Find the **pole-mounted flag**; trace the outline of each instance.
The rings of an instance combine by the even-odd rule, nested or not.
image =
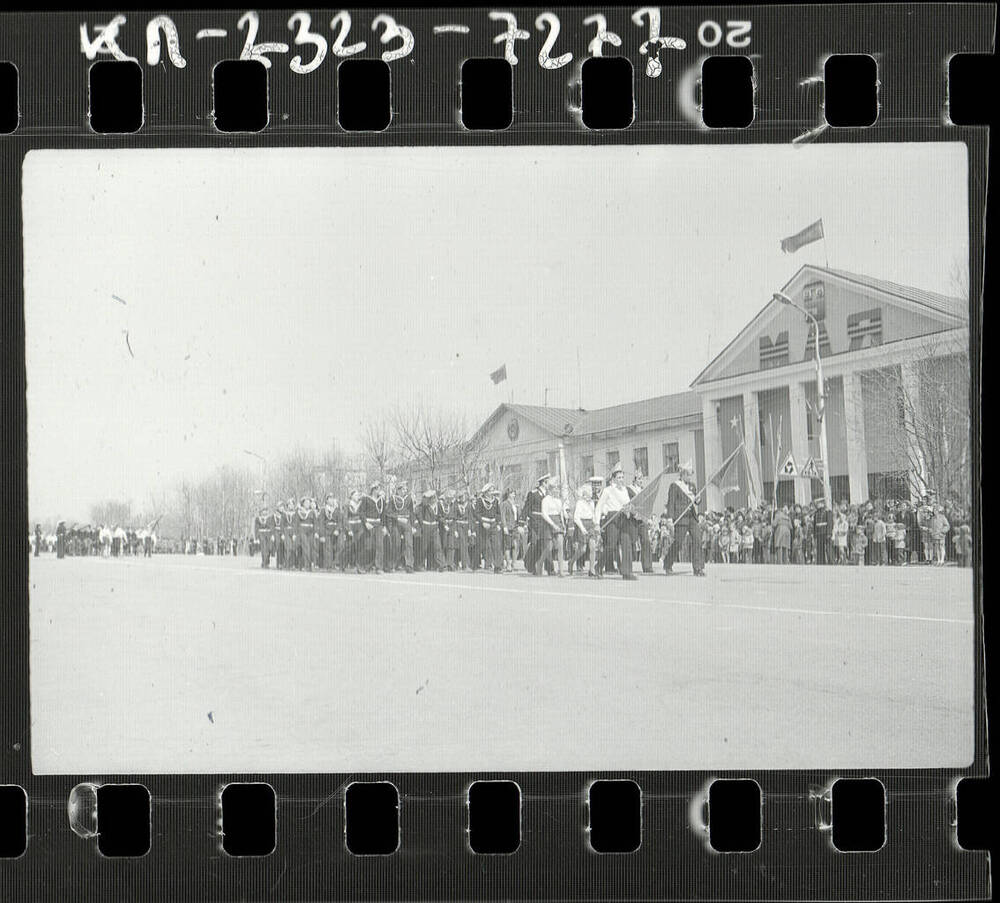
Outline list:
[[[490,373],[490,377],[494,385],[497,384],[507,379],[506,365],[505,364],[496,370]]]
[[[806,245],[825,238],[822,219],[821,218],[796,234],[781,240],[781,250],[785,253],[794,253],[800,248]]]

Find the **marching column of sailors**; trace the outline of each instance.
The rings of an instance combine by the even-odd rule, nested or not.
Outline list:
[[[321,507],[313,497],[290,498],[273,508],[262,507],[254,520],[253,533],[260,550],[262,568],[290,569],[365,572],[471,570],[514,571],[515,561],[521,556],[527,573],[563,575],[564,562],[569,575],[586,563],[588,576],[598,578],[614,570],[627,580],[633,580],[633,550],[638,543],[643,572],[652,572],[652,551],[646,519],[632,509],[631,501],[642,488],[641,477],[626,487],[623,468],[615,466],[608,482],[596,476],[578,489],[575,507],[569,512],[550,473],[539,478],[519,510],[509,490],[502,499],[494,484],[486,484],[477,494],[450,489],[440,494],[429,488],[417,499],[405,481],[391,483],[387,494],[380,482],[372,482],[366,495],[355,489],[343,505],[334,494],[327,495]],[[695,574],[705,574],[692,473],[688,472],[668,490],[667,513],[674,516],[673,528],[680,543],[690,534]]]

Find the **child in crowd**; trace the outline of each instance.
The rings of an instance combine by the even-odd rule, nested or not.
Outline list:
[[[872,529],[872,548],[871,559],[873,564],[878,565],[883,565],[887,563],[886,554],[887,528],[880,512],[875,518]]]
[[[838,510],[835,515],[832,532],[833,546],[836,552],[837,564],[845,564],[847,560],[847,540],[849,528],[846,516]]]
[[[738,563],[740,559],[740,552],[742,544],[742,528],[740,522],[739,521],[732,523],[729,536],[729,555],[731,563]]]
[[[743,526],[741,540],[741,561],[744,563],[752,563],[754,544],[754,538],[752,526],[748,523]]]
[[[718,538],[718,544],[720,556],[723,563],[729,563],[730,533],[730,525],[728,519],[721,522]]]
[[[852,555],[852,563],[856,565],[863,565],[865,562],[865,554],[868,543],[865,527],[863,523],[858,523],[854,529],[853,534],[853,538],[851,551]]]
[[[907,532],[905,524],[903,521],[903,515],[899,515],[898,521],[894,523],[894,545],[896,557],[896,565],[901,566],[907,564],[908,555],[907,550]]]

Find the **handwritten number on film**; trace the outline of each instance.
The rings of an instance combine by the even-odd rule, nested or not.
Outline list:
[[[352,25],[350,13],[341,9],[330,21],[331,41],[322,33],[312,30],[312,16],[306,11],[297,11],[286,21],[295,47],[314,49],[296,54],[288,61],[291,72],[301,75],[316,71],[331,51],[335,57],[348,57],[368,49],[366,40],[347,44]],[[638,50],[645,59],[645,75],[655,79],[662,71],[661,50],[685,50],[688,42],[682,37],[661,35],[661,9],[649,6],[636,9],[630,18],[636,26],[645,30],[647,36]],[[149,20],[146,27],[146,61],[149,66],[159,66],[164,55],[175,68],[182,69],[188,64],[181,52],[178,28],[168,15],[159,15]],[[106,24],[93,26],[93,36],[87,22],[80,25],[81,52],[90,60],[95,60],[98,54],[110,55],[116,60],[137,62],[136,58],[125,53],[117,41],[127,18],[119,13]],[[288,54],[291,46],[283,41],[257,41],[261,21],[255,11],[246,11],[237,21],[237,31],[246,33],[239,59],[259,61],[269,68],[273,63],[268,54]],[[371,30],[377,34],[382,45],[397,44],[380,52],[382,60],[387,63],[404,58],[413,52],[415,41],[413,31],[384,12],[372,18]],[[697,39],[701,46],[710,49],[724,43],[731,48],[740,49],[750,46],[752,23],[748,20],[727,20],[724,25],[712,20],[705,20],[697,28]],[[572,50],[557,53],[561,25],[558,14],[544,10],[535,19],[534,28],[544,36],[537,57],[541,69],[556,70],[568,65],[574,58]],[[515,15],[508,11],[488,11],[489,21],[504,23],[505,29],[493,37],[493,43],[503,45],[503,57],[512,65],[517,65],[516,41],[530,41],[532,32],[519,26]],[[596,13],[583,18],[583,24],[595,31],[585,50],[593,57],[602,57],[605,45],[621,47],[622,37],[609,29],[604,14]],[[227,37],[229,33],[225,28],[204,28],[197,31],[196,40]],[[442,26],[434,32],[468,34],[468,26]]]

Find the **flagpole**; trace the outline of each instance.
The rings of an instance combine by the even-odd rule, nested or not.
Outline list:
[[[829,269],[829,261],[827,243],[825,221],[823,227],[823,237],[824,255],[826,268]],[[822,223],[822,216],[821,221]]]

